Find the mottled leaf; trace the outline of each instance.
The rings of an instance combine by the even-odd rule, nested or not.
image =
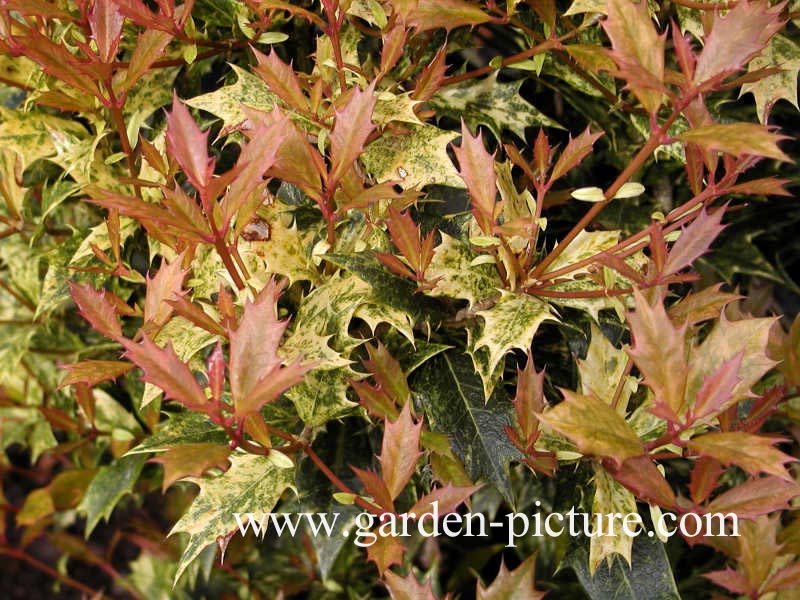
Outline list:
[[[794,480],[783,464],[799,460],[774,448],[775,444],[786,440],[742,432],[712,432],[691,439],[687,444],[690,450],[699,454],[711,456],[724,465],[735,464],[754,476],[763,473],[772,475],[790,482]]]
[[[164,469],[162,487],[162,492],[179,479],[189,476],[199,477],[212,468],[227,468],[227,459],[231,452],[230,445],[222,445],[209,443],[178,444],[157,455],[151,462],[156,462],[161,464]]]
[[[108,519],[117,503],[127,494],[131,492],[138,479],[145,462],[146,456],[140,455],[133,455],[119,458],[114,460],[111,465],[101,467],[89,485],[77,511],[86,515],[86,538],[90,535],[101,518]]]
[[[798,109],[797,90],[797,81],[800,70],[800,46],[789,38],[782,35],[773,35],[768,44],[761,54],[750,61],[748,67],[748,73],[756,72],[761,69],[772,67],[781,68],[780,72],[762,78],[757,81],[744,84],[741,89],[740,96],[752,92],[756,105],[756,109],[760,122],[765,125],[771,109],[777,100],[786,99]]]
[[[186,512],[171,530],[169,535],[180,533],[189,534],[189,539],[180,558],[175,579],[176,583],[190,563],[208,546],[216,543],[218,538],[224,538],[238,529],[234,513],[263,513],[271,511],[287,487],[293,484],[295,469],[279,465],[272,458],[243,453],[235,453],[230,456],[231,467],[218,477],[186,478],[200,487],[200,492]]]
[[[710,125],[694,128],[679,135],[677,139],[696,144],[707,151],[718,151],[737,156],[748,155],[761,156],[787,162],[792,162],[790,158],[777,147],[778,142],[788,138],[782,135],[771,132],[766,127],[752,123],[734,123]]]

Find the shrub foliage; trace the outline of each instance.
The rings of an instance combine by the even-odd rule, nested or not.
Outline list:
[[[789,508],[800,490],[793,464],[800,413],[797,395],[800,327],[738,306],[755,275],[797,290],[782,270],[741,233],[733,257],[708,250],[747,203],[785,203],[789,142],[774,125],[796,100],[795,4],[750,0],[723,3],[616,1],[331,0],[287,3],[277,0],[1,0],[0,5],[0,406],[5,500],[0,552],[45,576],[65,594],[144,598],[509,598],[708,597],[789,598],[800,586],[800,529]],[[522,536],[509,548],[507,527],[482,538],[391,536],[375,521],[376,542],[364,549],[353,542],[358,513],[423,514],[435,505],[441,514],[469,510],[508,524],[513,513],[638,513],[649,530],[662,513],[738,514],[740,537],[596,535]],[[332,535],[240,535],[235,513],[340,513]]]

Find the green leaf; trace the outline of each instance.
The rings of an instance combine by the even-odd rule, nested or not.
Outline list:
[[[512,424],[513,406],[498,390],[486,401],[481,380],[476,374],[472,363],[466,355],[456,351],[447,351],[429,360],[415,372],[412,387],[421,399],[433,431],[450,435],[453,451],[463,461],[470,478],[474,480],[483,479],[491,482],[511,506],[515,504],[511,491],[508,469],[510,461],[522,459],[522,455],[510,442],[504,429]]]
[[[155,111],[161,107],[169,104],[172,98],[173,83],[180,69],[176,67],[153,70],[139,78],[138,82],[128,95],[124,107],[124,113],[128,138],[134,141],[138,139],[140,130]]]
[[[634,539],[630,566],[619,556],[611,557],[611,566],[598,569],[593,576],[590,571],[588,553],[584,545],[574,549],[567,555],[562,565],[569,567],[576,573],[585,591],[592,600],[607,600],[611,598],[618,600],[681,600],[673,577],[672,569],[663,545],[657,538],[641,534]]]
[[[0,147],[15,152],[21,159],[21,166],[23,170],[34,161],[43,158],[52,157],[58,153],[62,140],[73,139],[80,139],[86,137],[86,130],[76,121],[36,112],[24,113],[17,111],[11,111],[0,106]]]
[[[359,375],[349,367],[330,369],[314,369],[307,374],[304,380],[286,392],[286,397],[292,401],[301,420],[310,427],[319,427],[331,420],[342,417],[358,408],[358,404],[349,400],[347,396],[350,380]]]
[[[131,492],[138,479],[146,459],[145,455],[131,455],[116,459],[109,465],[100,468],[90,484],[77,510],[85,514],[87,519],[85,532],[86,538],[90,535],[101,518],[108,520],[115,506],[124,495]]]
[[[800,46],[789,38],[782,35],[774,35],[760,55],[751,60],[748,67],[748,74],[764,68],[776,67],[780,68],[781,72],[767,76],[755,82],[743,84],[739,96],[752,92],[756,105],[756,110],[760,121],[765,125],[771,108],[778,100],[785,99],[798,109],[797,88],[798,71],[800,73]]]
[[[513,293],[502,290],[500,297],[492,307],[475,313],[483,318],[484,324],[480,335],[475,341],[471,351],[473,357],[484,348],[488,353],[488,361],[475,360],[475,366],[482,379],[487,399],[492,389],[491,377],[498,365],[509,351],[514,348],[526,351],[530,348],[537,331],[542,322],[549,319],[557,320],[551,312],[548,304],[539,299],[525,293]]]
[[[360,158],[364,167],[379,183],[390,181],[396,182],[404,189],[434,184],[463,188],[464,184],[447,153],[447,145],[457,137],[456,133],[443,130],[428,124],[420,126],[409,126],[408,134],[387,133],[368,145]]]
[[[263,513],[271,511],[287,487],[292,485],[294,478],[294,468],[284,468],[276,464],[271,458],[243,453],[235,453],[230,456],[231,467],[223,474],[217,477],[193,478],[185,479],[199,486],[200,492],[187,511],[168,534],[189,533],[189,540],[179,560],[175,583],[190,564],[208,545],[216,544],[219,538],[224,539],[238,529],[234,513]]]
[[[486,125],[499,141],[503,130],[510,130],[524,141],[526,127],[537,126],[564,129],[559,124],[542,113],[518,94],[524,79],[505,83],[497,83],[498,70],[479,81],[469,80],[461,83],[445,87],[428,101],[439,113],[457,119],[463,119],[473,132],[480,125]]]

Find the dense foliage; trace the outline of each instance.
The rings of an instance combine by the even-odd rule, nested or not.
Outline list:
[[[800,521],[790,510],[798,488],[800,341],[796,285],[787,274],[800,248],[793,232],[800,214],[790,197],[797,75],[800,66],[795,5],[757,0],[720,3],[613,0],[473,2],[465,0],[244,0],[0,0],[0,432],[2,436],[0,553],[27,588],[58,590],[59,597],[208,598],[539,598],[795,597],[800,587]],[[740,537],[630,536],[617,525],[612,535],[520,536],[510,548],[507,515],[569,512],[639,514],[648,531],[663,513],[737,513]],[[354,542],[358,513],[423,514],[436,505],[440,513],[471,511],[507,525],[482,537],[377,536],[367,549]],[[340,513],[332,534],[241,535],[236,515],[269,513]]]

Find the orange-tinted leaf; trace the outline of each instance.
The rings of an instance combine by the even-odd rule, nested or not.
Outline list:
[[[147,276],[146,283],[146,293],[144,305],[144,323],[151,323],[157,327],[164,325],[172,313],[173,307],[166,302],[181,291],[183,281],[188,271],[181,268],[185,254],[181,253],[170,263],[163,262],[154,277]]]
[[[282,337],[288,325],[288,321],[279,321],[277,315],[277,301],[285,283],[278,283],[273,277],[253,302],[246,301],[241,319],[236,329],[230,332],[230,377],[231,391],[235,401],[245,398],[263,377],[272,372],[282,361],[277,352]]]
[[[397,417],[398,411],[393,401],[388,395],[384,389],[378,386],[373,386],[365,382],[351,381],[350,384],[358,396],[361,404],[367,411],[372,416],[382,419]]]
[[[659,410],[659,416],[675,420],[680,413],[684,400],[684,390],[688,367],[686,359],[685,336],[686,324],[676,327],[669,318],[660,300],[652,307],[641,293],[634,289],[636,311],[627,313],[626,318],[630,325],[633,338],[633,346],[627,351],[644,377],[644,381],[655,393],[655,410]]]
[[[203,133],[194,121],[185,105],[174,94],[173,99],[172,112],[167,112],[167,131],[166,135],[168,151],[178,162],[194,187],[199,190],[204,189],[208,184],[213,174],[215,162],[213,158],[208,156],[207,146],[208,132]]]
[[[416,279],[416,275],[412,269],[397,257],[391,254],[376,252],[375,255],[378,260],[385,266],[394,273],[402,277],[407,277],[411,279]]]
[[[716,284],[695,293],[691,293],[670,307],[667,311],[671,320],[677,324],[686,323],[689,327],[706,320],[718,318],[726,305],[741,298],[739,295],[720,291],[722,284]]]
[[[184,296],[175,296],[164,300],[174,309],[176,313],[190,321],[196,325],[214,334],[223,336],[227,334],[225,328],[216,321],[199,306],[186,299]]]
[[[389,217],[386,221],[388,226],[391,240],[401,253],[418,273],[420,269],[421,245],[419,228],[407,211],[398,211],[395,207],[390,205],[389,210]]]
[[[222,202],[224,225],[228,225],[233,217],[247,204],[251,196],[263,182],[265,174],[275,163],[285,136],[276,123],[268,127],[258,127],[248,143],[244,147],[237,162],[236,175]],[[249,221],[253,213],[249,215],[239,215],[239,219]]]
[[[462,504],[467,500],[478,490],[482,487],[482,484],[470,486],[455,486],[449,483],[444,486],[435,489],[418,500],[407,512],[416,514],[418,519],[421,515],[434,513],[434,501],[436,504],[436,510],[440,515],[444,515],[454,512]]]
[[[133,22],[147,29],[154,29],[168,31],[173,26],[171,22],[160,17],[154,13],[140,0],[113,0],[118,6],[120,11]]]
[[[504,561],[501,560],[500,570],[491,585],[484,589],[479,581],[476,590],[476,600],[539,600],[544,597],[545,593],[536,590],[534,581],[536,556],[532,555],[511,572],[505,566]]]
[[[428,582],[424,585],[418,582],[412,570],[407,576],[402,577],[391,571],[387,571],[384,575],[384,581],[391,596],[392,600],[437,600],[432,590],[430,582]]]
[[[123,334],[114,305],[106,296],[107,292],[95,290],[88,284],[82,286],[70,281],[68,283],[71,295],[77,306],[82,317],[97,331],[107,337],[116,340]]]
[[[246,301],[242,316],[236,329],[229,331],[230,347],[229,375],[231,391],[237,415],[241,416],[257,410],[265,403],[273,400],[284,391],[301,380],[312,365],[301,366],[297,361],[286,367],[282,366],[283,360],[278,355],[278,348],[288,323],[277,319],[277,303],[278,297],[285,284],[271,279],[253,302]]]
[[[258,130],[258,123],[270,127],[274,124],[276,128],[270,131],[280,131],[284,138],[280,145],[276,160],[270,170],[270,174],[288,183],[293,183],[299,187],[308,195],[313,198],[319,196],[321,184],[321,173],[324,169],[323,160],[320,154],[308,141],[306,136],[300,132],[288,116],[276,106],[269,113],[253,110],[243,106],[242,111],[255,126],[254,130]]]
[[[719,479],[723,472],[721,464],[716,460],[709,456],[703,456],[693,465],[689,487],[692,501],[698,504],[704,502],[711,494],[718,484]]]
[[[484,12],[477,3],[467,2],[463,0],[418,0],[410,11],[406,20],[407,25],[415,27],[420,32],[438,28],[443,28],[447,30],[466,25],[475,25],[490,21],[490,16]]]
[[[565,397],[564,401],[539,416],[540,420],[574,442],[582,454],[610,458],[617,466],[632,457],[640,455],[645,451],[641,441],[623,418],[609,405],[593,396],[587,396],[567,390],[562,390]]]
[[[99,92],[96,82],[84,69],[80,68],[77,60],[63,45],[55,43],[35,29],[31,29],[26,36],[20,36],[16,39],[25,49],[26,57],[38,63],[45,72],[59,79],[65,83],[91,96],[97,96]]]
[[[635,2],[631,0],[609,0],[606,4],[608,17],[602,24],[613,45],[612,57],[619,67],[619,75],[628,80],[629,86],[645,108],[651,113],[660,107],[662,97],[661,89],[654,89],[662,86],[664,75],[664,57],[665,35],[659,36],[651,19],[646,0]]]
[[[739,193],[740,194],[766,195],[783,196],[793,196],[783,186],[791,181],[787,179],[781,179],[769,177],[769,178],[756,179],[736,184],[727,190],[729,194]]]
[[[703,50],[698,58],[693,81],[698,84],[717,76],[726,76],[734,73],[762,51],[770,39],[785,23],[780,16],[786,2],[770,7],[766,0],[757,0],[753,2],[741,0],[724,18],[719,11],[715,12],[710,34],[706,36]]]
[[[539,421],[537,415],[543,411],[546,404],[544,396],[544,371],[536,372],[531,352],[528,351],[527,363],[523,370],[517,369],[517,386],[515,396],[513,400],[517,422],[526,445],[533,442],[539,429]]]
[[[748,594],[753,591],[752,586],[745,576],[727,566],[726,570],[715,571],[703,574],[702,576],[708,579],[717,585],[724,588],[730,592],[737,594]]]
[[[707,151],[718,151],[733,155],[737,157],[744,155],[762,156],[788,162],[792,162],[790,158],[778,148],[777,143],[788,137],[771,132],[764,126],[753,123],[735,123],[731,124],[718,124],[699,127],[690,130],[678,136],[678,139],[695,144]]]
[[[223,353],[221,343],[218,341],[214,349],[209,356],[206,363],[206,369],[208,384],[212,398],[218,400],[222,397],[222,393],[224,389],[226,364]]]
[[[329,177],[330,181],[337,182],[341,180],[345,173],[363,151],[364,144],[375,127],[372,121],[372,115],[377,99],[375,95],[375,81],[373,81],[365,91],[358,88],[352,90],[351,95],[344,107],[340,110],[335,110],[335,124],[330,134],[331,152],[331,167]]]
[[[374,503],[382,509],[388,512],[392,512],[394,508],[393,499],[382,477],[375,471],[371,470],[363,470],[352,466],[350,467],[362,483],[367,494],[373,499]]]
[[[134,87],[141,77],[149,70],[153,63],[163,56],[166,48],[173,38],[170,33],[156,29],[149,28],[140,33],[130,59],[124,82],[121,86],[123,90],[129,90]]]
[[[296,110],[302,111],[308,109],[308,102],[303,92],[298,78],[292,66],[283,62],[274,50],[265,55],[254,48],[251,48],[256,58],[258,65],[252,70],[260,76],[269,87],[271,91],[284,101],[288,105]]]
[[[793,482],[789,482],[779,478],[769,476],[760,478],[755,478],[738,485],[714,499],[707,507],[708,512],[734,512],[744,519],[752,519],[775,511],[788,509],[788,502],[800,494],[800,486]]]
[[[171,218],[171,223],[178,228],[182,228],[200,238],[209,241],[213,239],[213,235],[206,217],[198,205],[195,199],[186,194],[181,187],[176,184],[173,189],[163,188],[163,202]]]
[[[99,58],[105,63],[109,63],[113,61],[118,51],[124,18],[119,9],[117,3],[111,0],[107,1],[95,0],[89,13],[89,24],[92,36],[97,46]]]
[[[180,360],[169,342],[165,348],[161,348],[152,341],[148,335],[144,333],[141,344],[126,340],[122,341],[126,349],[125,356],[144,372],[143,380],[152,384],[163,390],[166,399],[176,400],[188,408],[194,410],[201,410],[206,403],[206,396],[187,364]]]
[[[459,173],[466,185],[472,201],[473,207],[472,211],[481,229],[485,234],[490,235],[495,221],[496,195],[496,175],[494,169],[494,155],[490,155],[484,147],[481,133],[473,137],[465,124],[462,120],[462,138],[461,147],[452,147],[459,163]]]
[[[668,482],[648,455],[643,455],[627,459],[617,469],[612,465],[604,465],[615,479],[634,493],[637,497],[650,503],[667,508],[676,507],[676,498]]]
[[[761,590],[764,593],[775,592],[800,586],[800,562],[795,561],[783,567],[773,574],[767,581],[765,585]]]
[[[577,137],[570,139],[567,145],[561,153],[558,160],[554,166],[549,180],[553,182],[559,179],[576,166],[592,151],[593,144],[605,133],[603,132],[591,133],[589,127]]]
[[[698,392],[694,404],[690,408],[690,422],[699,419],[703,419],[718,414],[730,399],[741,380],[738,375],[744,352],[740,352],[730,360],[726,361],[712,374],[706,376],[701,387]]]
[[[406,377],[399,362],[392,356],[384,345],[378,341],[376,346],[368,345],[366,347],[370,359],[363,361],[363,363],[381,389],[385,391],[388,395],[397,405],[402,406],[406,404],[411,394]]]
[[[163,475],[162,492],[175,482],[187,476],[199,477],[212,468],[218,467],[224,470],[228,464],[227,460],[231,450],[229,446],[210,443],[193,443],[175,446],[162,453],[158,454],[149,461],[162,464],[164,471]]]
[[[413,99],[424,102],[429,99],[437,92],[445,78],[447,69],[446,56],[447,44],[443,44],[439,49],[432,60],[419,75],[416,80],[414,90],[412,94]]]
[[[419,458],[422,454],[419,450],[419,442],[422,422],[414,423],[410,410],[410,403],[406,403],[397,419],[393,423],[386,418],[380,458],[382,476],[392,499],[396,498],[403,490],[411,477],[416,471],[416,465]]]
[[[393,536],[384,536],[378,535],[373,544],[367,547],[367,560],[374,562],[380,575],[386,573],[391,566],[397,564],[402,564],[403,556],[405,549],[403,545],[397,537]]]
[[[742,432],[713,432],[691,439],[688,443],[688,448],[698,454],[711,456],[724,465],[735,464],[754,476],[760,473],[770,474],[788,481],[793,481],[792,477],[783,464],[799,460],[773,447],[775,444],[786,440]]]
[[[84,383],[91,386],[106,380],[113,380],[133,368],[132,364],[126,362],[116,361],[88,360],[62,366],[70,372],[68,374],[60,384],[59,387],[80,383]]]
[[[720,208],[710,215],[703,208],[699,215],[687,226],[683,228],[680,236],[671,248],[662,272],[664,276],[674,274],[687,267],[691,266],[696,259],[706,253],[714,240],[724,228],[720,223],[725,211]]]
[[[382,34],[383,47],[381,53],[380,73],[384,74],[388,72],[395,66],[405,50],[409,30],[401,25],[396,25],[388,31]]]

